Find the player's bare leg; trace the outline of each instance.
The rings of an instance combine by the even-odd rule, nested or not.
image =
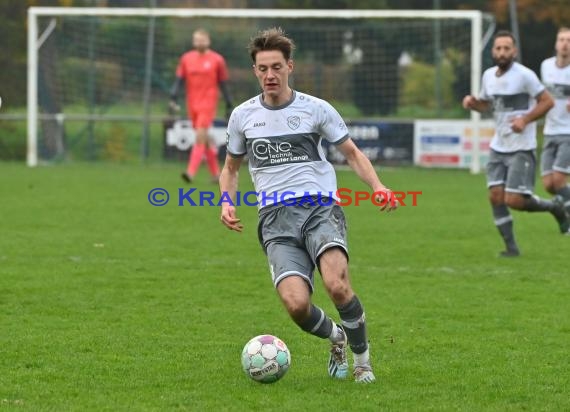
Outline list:
[[[515,193],[506,193],[505,198],[505,203],[511,208],[518,210],[530,212],[550,212],[556,221],[562,234],[566,234],[570,228],[570,223],[562,202],[557,196],[552,200],[543,199],[535,195],[526,195]]]
[[[305,280],[299,276],[289,276],[284,279],[278,284],[277,289],[279,295],[288,313],[293,320],[300,328],[306,332],[324,339],[328,339],[334,344],[339,341],[346,342],[346,338],[341,328],[337,325],[326,315],[322,309],[312,304],[311,300],[309,287]],[[346,366],[344,370],[335,368],[332,373],[329,367],[329,374],[334,377],[342,379],[346,377],[348,368],[345,355],[344,359]]]

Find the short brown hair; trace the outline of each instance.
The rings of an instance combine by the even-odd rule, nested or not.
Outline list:
[[[295,45],[293,41],[285,35],[284,31],[280,28],[273,27],[262,31],[259,31],[257,35],[251,39],[248,49],[253,62],[255,62],[257,53],[261,51],[265,51],[276,50],[281,51],[286,60],[290,60],[294,49],[295,49]]]
[[[570,31],[570,27],[563,26],[559,28],[558,33],[560,33]]]
[[[493,38],[493,44],[495,40],[500,37],[508,37],[512,39],[514,45],[516,45],[516,40],[514,36],[510,31],[506,30],[500,30],[496,32]]]

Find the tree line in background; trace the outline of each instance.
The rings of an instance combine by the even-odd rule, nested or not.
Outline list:
[[[0,5],[0,95],[13,106],[23,106],[26,100],[27,8],[32,6],[117,7],[148,7],[152,5],[159,7],[207,7],[266,8],[362,9],[433,9],[436,4],[441,9],[477,9],[494,15],[499,29],[509,29],[509,0],[385,0],[211,0],[207,2],[199,0],[127,0],[3,0]],[[540,62],[553,54],[554,41],[558,27],[562,25],[570,26],[570,8],[565,0],[517,0],[520,39],[522,44],[521,52],[524,59],[523,63],[538,72]]]

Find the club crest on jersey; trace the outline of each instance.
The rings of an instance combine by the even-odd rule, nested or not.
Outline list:
[[[299,116],[289,116],[287,119],[287,123],[289,127],[293,130],[295,130],[300,126],[301,120]]]

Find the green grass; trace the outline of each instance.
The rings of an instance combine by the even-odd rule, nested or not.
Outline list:
[[[370,204],[347,208],[352,284],[365,305],[377,384],[365,386],[331,380],[326,374],[327,344],[299,330],[288,318],[273,289],[265,259],[256,239],[256,209],[243,206],[238,211],[247,229],[240,235],[221,227],[218,207],[176,207],[176,189],[182,187],[178,165],[69,164],[31,169],[19,164],[0,162],[0,409],[40,411],[247,411],[251,410],[318,411],[460,411],[569,411],[570,276],[568,263],[570,240],[559,235],[551,215],[515,213],[515,227],[523,257],[506,261],[494,257],[502,247],[487,204],[484,176],[446,170],[398,169],[382,171],[383,180],[396,190],[423,190],[416,207],[406,206],[391,214],[380,214]],[[247,379],[240,367],[241,348],[252,336],[268,332],[282,337],[292,352],[292,368],[280,382],[268,386]],[[149,206],[146,194],[154,187],[165,187],[173,196],[165,207]],[[337,318],[319,280],[313,300]],[[349,172],[339,172],[339,185],[357,190],[365,187]],[[195,186],[203,190],[216,190],[203,171]],[[242,190],[252,188],[245,168],[241,176]]]

